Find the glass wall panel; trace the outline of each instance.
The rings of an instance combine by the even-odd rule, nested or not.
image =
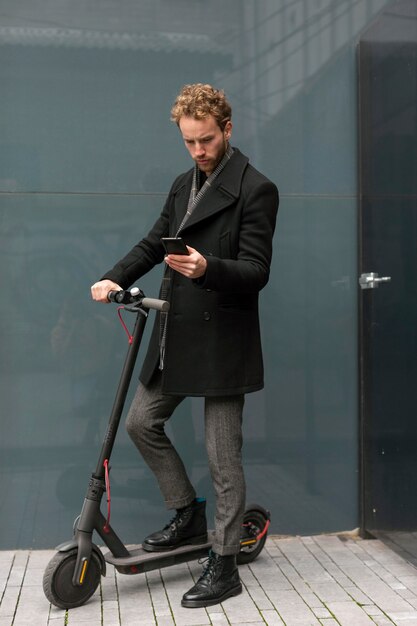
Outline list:
[[[154,223],[175,175],[191,166],[176,127],[168,120],[172,102],[182,83],[210,82],[225,89],[234,107],[234,144],[250,156],[252,163],[279,185],[281,197],[271,281],[261,296],[266,376],[266,390],[247,396],[245,411],[245,455],[249,497],[272,510],[272,533],[306,533],[357,527],[356,250],[356,98],[355,51],[359,33],[388,2],[384,0],[264,0],[219,2],[99,0],[2,0],[0,4],[0,203],[1,309],[0,548],[49,547],[66,539],[80,508],[90,472],[94,469],[127,343],[113,308],[91,303],[88,288]],[[166,514],[154,480],[121,428],[112,464],[114,525],[126,542],[137,541],[164,522]],[[200,492],[210,498],[209,515],[213,513],[211,488],[204,456],[201,400],[192,399],[179,408],[169,429]],[[157,293],[162,272],[157,268],[140,284],[150,296]]]

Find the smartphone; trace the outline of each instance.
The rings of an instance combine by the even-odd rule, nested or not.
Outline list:
[[[167,254],[190,255],[186,245],[181,237],[165,237],[161,239],[167,253]]]

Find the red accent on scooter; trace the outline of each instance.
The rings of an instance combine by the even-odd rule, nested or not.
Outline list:
[[[124,306],[120,306],[117,310],[119,318],[120,321],[128,337],[129,346],[130,345],[131,345],[133,341],[133,337],[131,333],[129,331],[122,317],[121,312],[125,307]]]
[[[270,524],[270,520],[268,519],[266,522],[264,527],[262,531],[256,536],[256,540],[258,541],[266,534]]]
[[[107,458],[103,463],[105,470],[105,480],[107,499],[107,517],[106,522],[103,528],[104,533],[109,533],[110,531],[111,504],[110,482],[109,471],[109,462]]]

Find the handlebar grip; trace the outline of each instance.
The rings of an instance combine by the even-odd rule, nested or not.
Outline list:
[[[157,310],[162,312],[166,312],[169,310],[170,306],[169,302],[157,299],[145,297],[142,292],[138,289],[133,288],[131,291],[125,290],[112,290],[107,293],[107,298],[110,302],[114,302],[120,304],[130,304],[139,303],[144,308]]]
[[[144,297],[141,304],[144,308],[157,310],[163,312],[168,312],[170,307],[170,303],[167,301],[152,298]]]
[[[122,290],[110,290],[107,295],[107,299],[109,302],[113,302],[122,303],[126,293],[126,291]]]

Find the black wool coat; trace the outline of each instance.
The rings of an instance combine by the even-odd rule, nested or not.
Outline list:
[[[263,387],[263,367],[258,308],[258,293],[268,282],[272,252],[272,241],[278,207],[278,190],[274,184],[249,164],[248,158],[235,148],[234,154],[203,197],[180,233],[184,241],[203,255],[207,261],[207,271],[203,278],[192,280],[173,271],[168,299],[170,303],[163,374],[163,392],[172,395],[203,396],[218,396],[239,394],[256,391]],[[175,235],[186,211],[191,188],[192,174],[191,170],[175,179],[160,216],[151,230],[136,246],[103,277],[114,281],[126,289],[156,265],[163,261],[165,253],[160,238]],[[147,353],[140,376],[142,382],[147,385],[159,363],[159,345],[160,323],[157,313]]]

